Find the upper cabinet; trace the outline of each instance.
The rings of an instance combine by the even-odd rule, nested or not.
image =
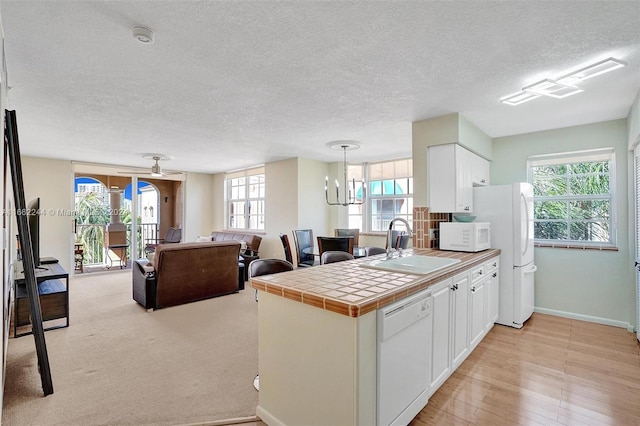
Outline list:
[[[475,154],[458,144],[448,144],[428,147],[428,166],[429,212],[470,213],[473,209],[473,186],[489,185],[489,161]]]
[[[469,151],[471,158],[472,186],[484,186],[490,184],[490,165],[489,161]]]

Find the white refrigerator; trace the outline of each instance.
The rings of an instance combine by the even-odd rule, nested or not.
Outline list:
[[[499,314],[497,323],[521,329],[525,321],[533,314],[535,286],[534,274],[537,269],[534,262],[533,209],[533,188],[530,183],[520,182],[516,184],[475,187],[473,197],[473,213],[479,221],[491,223],[491,246],[501,250],[499,275]]]

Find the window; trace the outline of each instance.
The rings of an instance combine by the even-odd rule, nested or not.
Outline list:
[[[227,225],[229,229],[240,229],[265,230],[265,177],[264,166],[250,169],[227,173],[225,178],[226,182],[227,195],[226,199],[227,209]]]
[[[548,241],[577,242],[588,245],[611,245],[615,244],[613,191],[615,187],[614,158],[614,150],[606,149],[530,157],[528,163],[530,180],[534,188],[534,239],[540,242]]]
[[[367,193],[366,203],[360,206],[354,205],[349,206],[349,228],[358,228],[364,231],[383,232],[387,230],[390,222],[393,218],[400,217],[412,224],[413,200],[412,158],[393,161],[349,166],[349,175],[354,176],[357,182],[361,181],[364,173],[365,184],[368,188]],[[357,186],[356,194],[361,197],[361,189]]]

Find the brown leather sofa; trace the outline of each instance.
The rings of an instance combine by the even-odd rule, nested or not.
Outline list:
[[[240,289],[244,290],[244,281],[248,281],[248,268],[251,261],[259,258],[259,249],[262,237],[254,234],[247,234],[231,231],[213,231],[210,236],[216,241],[228,241],[233,240],[246,242],[247,246],[246,250],[241,254],[240,261],[241,266],[243,269],[242,273],[243,281],[240,285]]]
[[[254,234],[248,234],[230,231],[214,231],[210,234],[214,239],[216,241],[226,241],[230,240],[241,241],[245,241],[247,244],[247,248],[258,253],[262,237]]]
[[[151,266],[145,258],[134,261],[133,270],[133,299],[147,309],[155,309],[178,305],[237,292],[239,285],[239,267],[238,262],[240,247],[240,243],[236,241],[214,241],[210,242],[184,243],[161,245],[156,248],[155,257]]]

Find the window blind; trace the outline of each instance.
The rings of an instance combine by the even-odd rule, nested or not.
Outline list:
[[[265,169],[264,165],[256,167],[252,168],[228,172],[225,174],[225,178],[228,179],[240,178],[241,177],[257,175],[265,173]]]
[[[551,165],[572,163],[577,162],[581,163],[586,162],[596,162],[613,160],[614,150],[613,148],[603,148],[601,149],[583,151],[577,151],[553,154],[531,156],[527,158],[528,163],[530,167],[545,165]],[[571,158],[579,155],[578,159]]]

